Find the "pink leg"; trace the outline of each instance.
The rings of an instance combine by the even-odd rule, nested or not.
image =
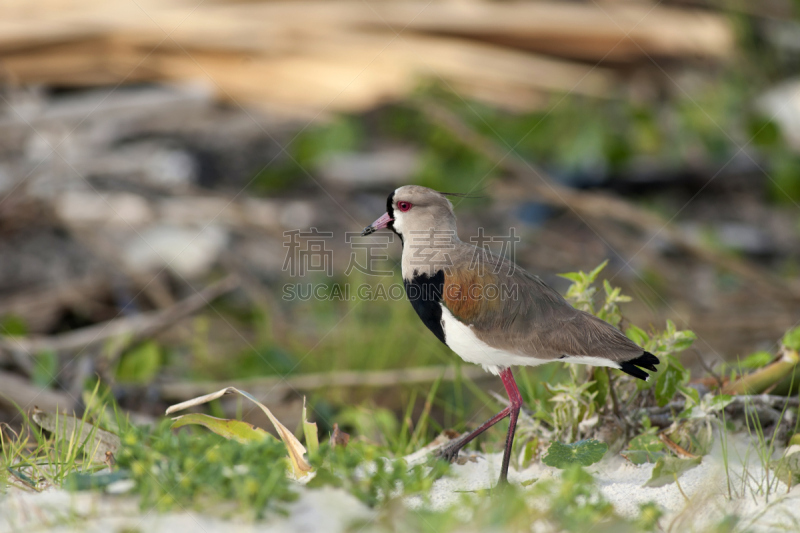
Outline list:
[[[500,375],[510,400],[510,421],[499,481],[500,483],[507,482],[507,477],[514,436],[517,422],[522,403],[522,398],[516,384],[511,369],[505,369]]]
[[[500,375],[509,398],[510,405],[484,423],[476,429],[446,447],[440,452],[441,456],[450,461],[454,460],[463,447],[491,427],[506,417],[511,416],[499,482],[506,482],[513,439],[520,409],[522,405],[522,399],[510,369],[504,369]]]

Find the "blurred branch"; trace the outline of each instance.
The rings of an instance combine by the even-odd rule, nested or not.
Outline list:
[[[210,393],[225,387],[234,387],[253,392],[259,390],[281,398],[291,392],[340,387],[388,387],[403,384],[426,383],[440,379],[444,381],[454,381],[459,374],[465,379],[476,379],[490,376],[480,367],[464,366],[457,372],[455,367],[448,365],[428,367],[372,371],[345,371],[304,374],[287,377],[269,377],[219,382],[193,383],[168,383],[157,386],[163,400],[183,400]]]
[[[797,408],[800,403],[800,398],[765,394],[757,395],[737,395],[732,397],[730,404],[725,407],[725,413],[729,420],[745,418],[747,408],[756,414],[763,423],[773,423],[778,422],[791,423],[790,419],[780,416],[780,410],[789,407]],[[655,426],[663,428],[671,426],[675,419],[675,414],[685,410],[685,400],[679,400],[662,407],[652,407],[639,409],[634,418],[644,414],[649,417],[651,423]]]
[[[166,309],[132,316],[125,316],[53,336],[5,337],[0,337],[0,352],[21,353],[30,356],[43,351],[67,351],[85,348],[118,336],[127,335],[133,338],[151,336],[171,326],[176,322],[206,306],[213,300],[237,287],[239,282],[236,276],[228,276]]]
[[[36,406],[47,412],[58,412],[62,410],[72,408],[74,404],[73,400],[68,394],[30,384],[28,379],[9,373],[0,371],[0,403],[15,406],[24,411]]]
[[[735,273],[778,300],[782,301],[788,298],[800,299],[800,288],[786,283],[769,272],[728,253],[713,250],[696,243],[660,216],[637,206],[618,197],[601,192],[584,192],[560,184],[551,179],[543,170],[517,155],[514,149],[506,147],[474,130],[459,117],[441,104],[428,100],[417,100],[412,103],[434,122],[447,129],[467,146],[491,160],[516,178],[512,181],[498,182],[495,186],[494,198],[512,198],[516,200],[527,197],[537,201],[572,210],[580,217],[612,220],[635,227],[651,235],[658,235],[674,246],[699,259],[713,264],[722,269]]]
[[[768,365],[758,369],[752,373],[744,375],[722,388],[721,394],[735,394],[758,393],[766,390],[782,379],[790,375],[795,366],[800,362],[800,354],[796,351],[786,347],[782,347],[780,358]]]

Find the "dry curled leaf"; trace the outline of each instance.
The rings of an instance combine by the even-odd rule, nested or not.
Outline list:
[[[288,451],[294,477],[299,480],[309,475],[313,469],[304,457],[306,449],[300,442],[272,413],[268,408],[248,393],[232,387],[227,387],[216,392],[201,396],[169,407],[166,411],[166,415],[198,405],[207,403],[228,394],[238,394],[248,399],[257,405],[269,418]]]

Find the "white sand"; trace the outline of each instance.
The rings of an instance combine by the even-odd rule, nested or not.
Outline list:
[[[33,531],[102,533],[118,531],[137,531],[151,533],[168,533],[198,531],[205,533],[223,533],[232,531],[268,533],[344,533],[353,521],[371,521],[376,514],[351,495],[340,489],[326,488],[311,491],[301,487],[299,500],[289,505],[287,517],[273,517],[269,520],[256,523],[223,519],[193,512],[143,513],[135,498],[103,495],[93,492],[70,493],[59,489],[54,489],[41,493],[29,493],[14,491],[0,497],[0,532],[29,532]]]
[[[737,515],[740,520],[736,530],[759,531],[800,531],[800,487],[796,486],[789,491],[786,485],[769,475],[770,485],[769,497],[765,494],[767,475],[747,437],[729,437],[729,477],[726,474],[718,439],[711,454],[704,457],[701,464],[680,476],[679,482],[685,498],[675,483],[656,488],[642,487],[651,477],[654,464],[635,466],[620,456],[609,457],[589,468],[604,498],[610,502],[621,516],[632,518],[638,515],[640,504],[654,502],[665,512],[660,524],[664,530],[681,531],[699,531],[718,523],[727,515]],[[430,499],[432,509],[444,509],[457,502],[465,492],[489,488],[496,482],[503,454],[476,454],[477,461],[453,466],[453,474],[435,482]],[[561,475],[558,470],[538,462],[521,472],[509,471],[509,481],[514,484],[533,479],[546,479]],[[414,509],[424,505],[420,497],[409,497],[406,503]],[[731,499],[728,490],[728,477],[731,481]]]
[[[741,518],[736,531],[800,531],[800,486],[788,491],[783,483],[773,482],[768,499],[764,493],[765,473],[752,448],[746,466],[748,440],[729,438],[731,451],[729,465],[733,499],[728,498],[728,481],[718,444],[699,466],[684,473],[678,480],[689,502],[674,483],[654,489],[641,487],[650,477],[653,465],[634,466],[619,456],[606,459],[587,469],[593,474],[602,494],[622,516],[632,517],[638,514],[639,504],[654,501],[666,512],[660,523],[664,531],[700,531],[732,513]],[[353,521],[375,525],[376,513],[342,490],[329,488],[314,491],[299,486],[300,499],[289,507],[288,517],[275,517],[257,524],[227,520],[190,512],[142,513],[135,498],[86,492],[73,494],[57,489],[38,494],[13,491],[0,496],[0,533],[37,530],[50,532],[73,531],[101,532],[127,529],[157,533],[179,531],[200,531],[211,533],[235,530],[272,533],[287,532],[344,532]],[[501,454],[475,454],[474,461],[452,466],[451,475],[436,481],[430,495],[430,507],[443,509],[460,500],[465,494],[494,485],[499,473]],[[521,472],[511,471],[508,478],[513,483],[559,477],[559,471],[538,462]],[[410,509],[426,505],[420,497],[409,497],[404,500]]]

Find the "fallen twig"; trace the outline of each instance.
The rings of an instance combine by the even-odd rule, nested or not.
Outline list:
[[[667,448],[678,456],[682,458],[691,459],[697,459],[699,456],[691,453],[676,443],[668,436],[664,432],[660,432],[658,435],[659,439]]]
[[[800,399],[796,396],[789,397],[765,394],[758,395],[740,395],[732,396],[731,401],[725,408],[726,415],[729,419],[742,418],[747,409],[753,410],[761,421],[768,424],[774,423],[781,420],[780,414],[776,409],[782,409],[786,407],[800,407]],[[664,428],[669,427],[675,420],[675,415],[685,409],[685,401],[679,400],[662,407],[651,407],[639,409],[634,418],[643,415],[647,415],[654,426]],[[789,421],[784,416],[782,420]]]
[[[731,397],[731,404],[745,404],[762,405],[770,407],[782,407],[785,405],[789,407],[796,407],[800,406],[800,398],[793,396],[788,397],[784,396],[764,394],[756,395],[739,395]],[[678,400],[661,407],[649,407],[641,409],[637,412],[649,415],[661,415],[683,410],[685,406],[685,400]]]

